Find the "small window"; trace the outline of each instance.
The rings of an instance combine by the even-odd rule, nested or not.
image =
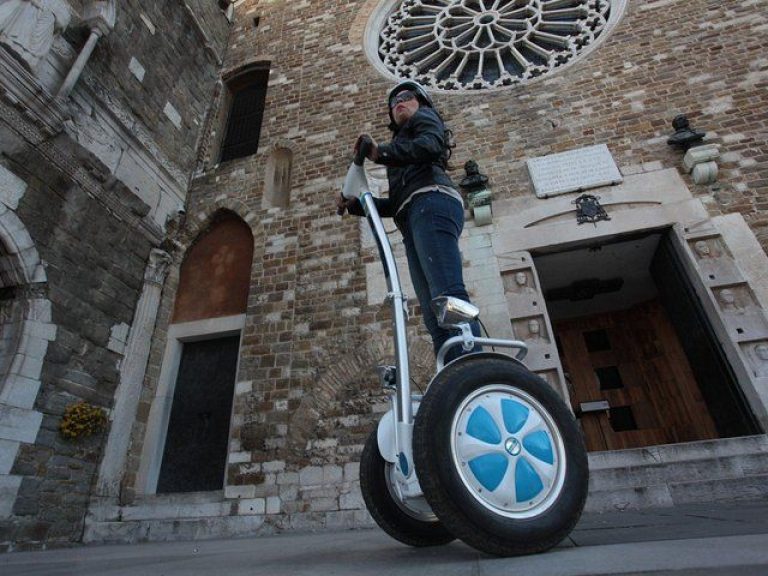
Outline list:
[[[595,370],[600,386],[600,390],[620,389],[624,387],[624,385],[618,367],[614,366],[609,366],[605,367],[597,368]]]
[[[615,432],[619,432],[637,430],[638,428],[631,406],[620,406],[616,407],[611,407],[609,411],[609,420],[612,428]]]
[[[583,336],[588,352],[593,352],[606,351],[611,349],[611,347],[607,332],[602,329],[584,332]]]
[[[220,161],[222,162],[251,155],[257,153],[265,105],[269,73],[269,67],[256,68],[238,75],[227,82],[227,86],[231,94],[229,111],[224,139],[222,144]]]

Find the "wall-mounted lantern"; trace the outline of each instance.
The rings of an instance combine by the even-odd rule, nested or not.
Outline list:
[[[481,226],[492,223],[492,211],[491,206],[492,194],[490,190],[487,186],[488,182],[488,177],[480,172],[478,164],[473,160],[469,160],[464,164],[465,176],[459,184],[466,197],[468,206],[475,221],[476,225]]]

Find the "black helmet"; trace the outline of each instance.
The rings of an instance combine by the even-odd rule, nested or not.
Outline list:
[[[389,104],[394,96],[403,91],[411,91],[415,93],[419,101],[420,105],[425,105],[431,108],[435,108],[433,102],[430,96],[424,87],[417,82],[412,80],[406,80],[398,83],[389,93],[387,100],[390,120],[394,124],[394,118],[392,114],[392,110]]]

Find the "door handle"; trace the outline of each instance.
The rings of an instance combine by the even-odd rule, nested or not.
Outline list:
[[[606,400],[600,400],[594,401],[584,402],[580,403],[577,412],[577,416],[581,416],[585,414],[591,413],[602,412],[608,412],[610,409],[610,403]]]

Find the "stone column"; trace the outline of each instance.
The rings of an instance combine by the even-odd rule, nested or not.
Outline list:
[[[114,27],[116,19],[116,8],[114,0],[95,0],[86,5],[84,9],[83,21],[91,30],[89,38],[81,51],[59,90],[57,96],[62,99],[67,98],[79,79],[98,41],[102,36],[106,36]]]
[[[163,285],[171,259],[169,254],[159,249],[153,249],[150,254],[149,263],[145,273],[143,289],[137,305],[120,370],[120,380],[116,393],[110,430],[99,473],[96,495],[104,497],[117,497],[127,455],[132,427],[136,415],[146,368]]]

